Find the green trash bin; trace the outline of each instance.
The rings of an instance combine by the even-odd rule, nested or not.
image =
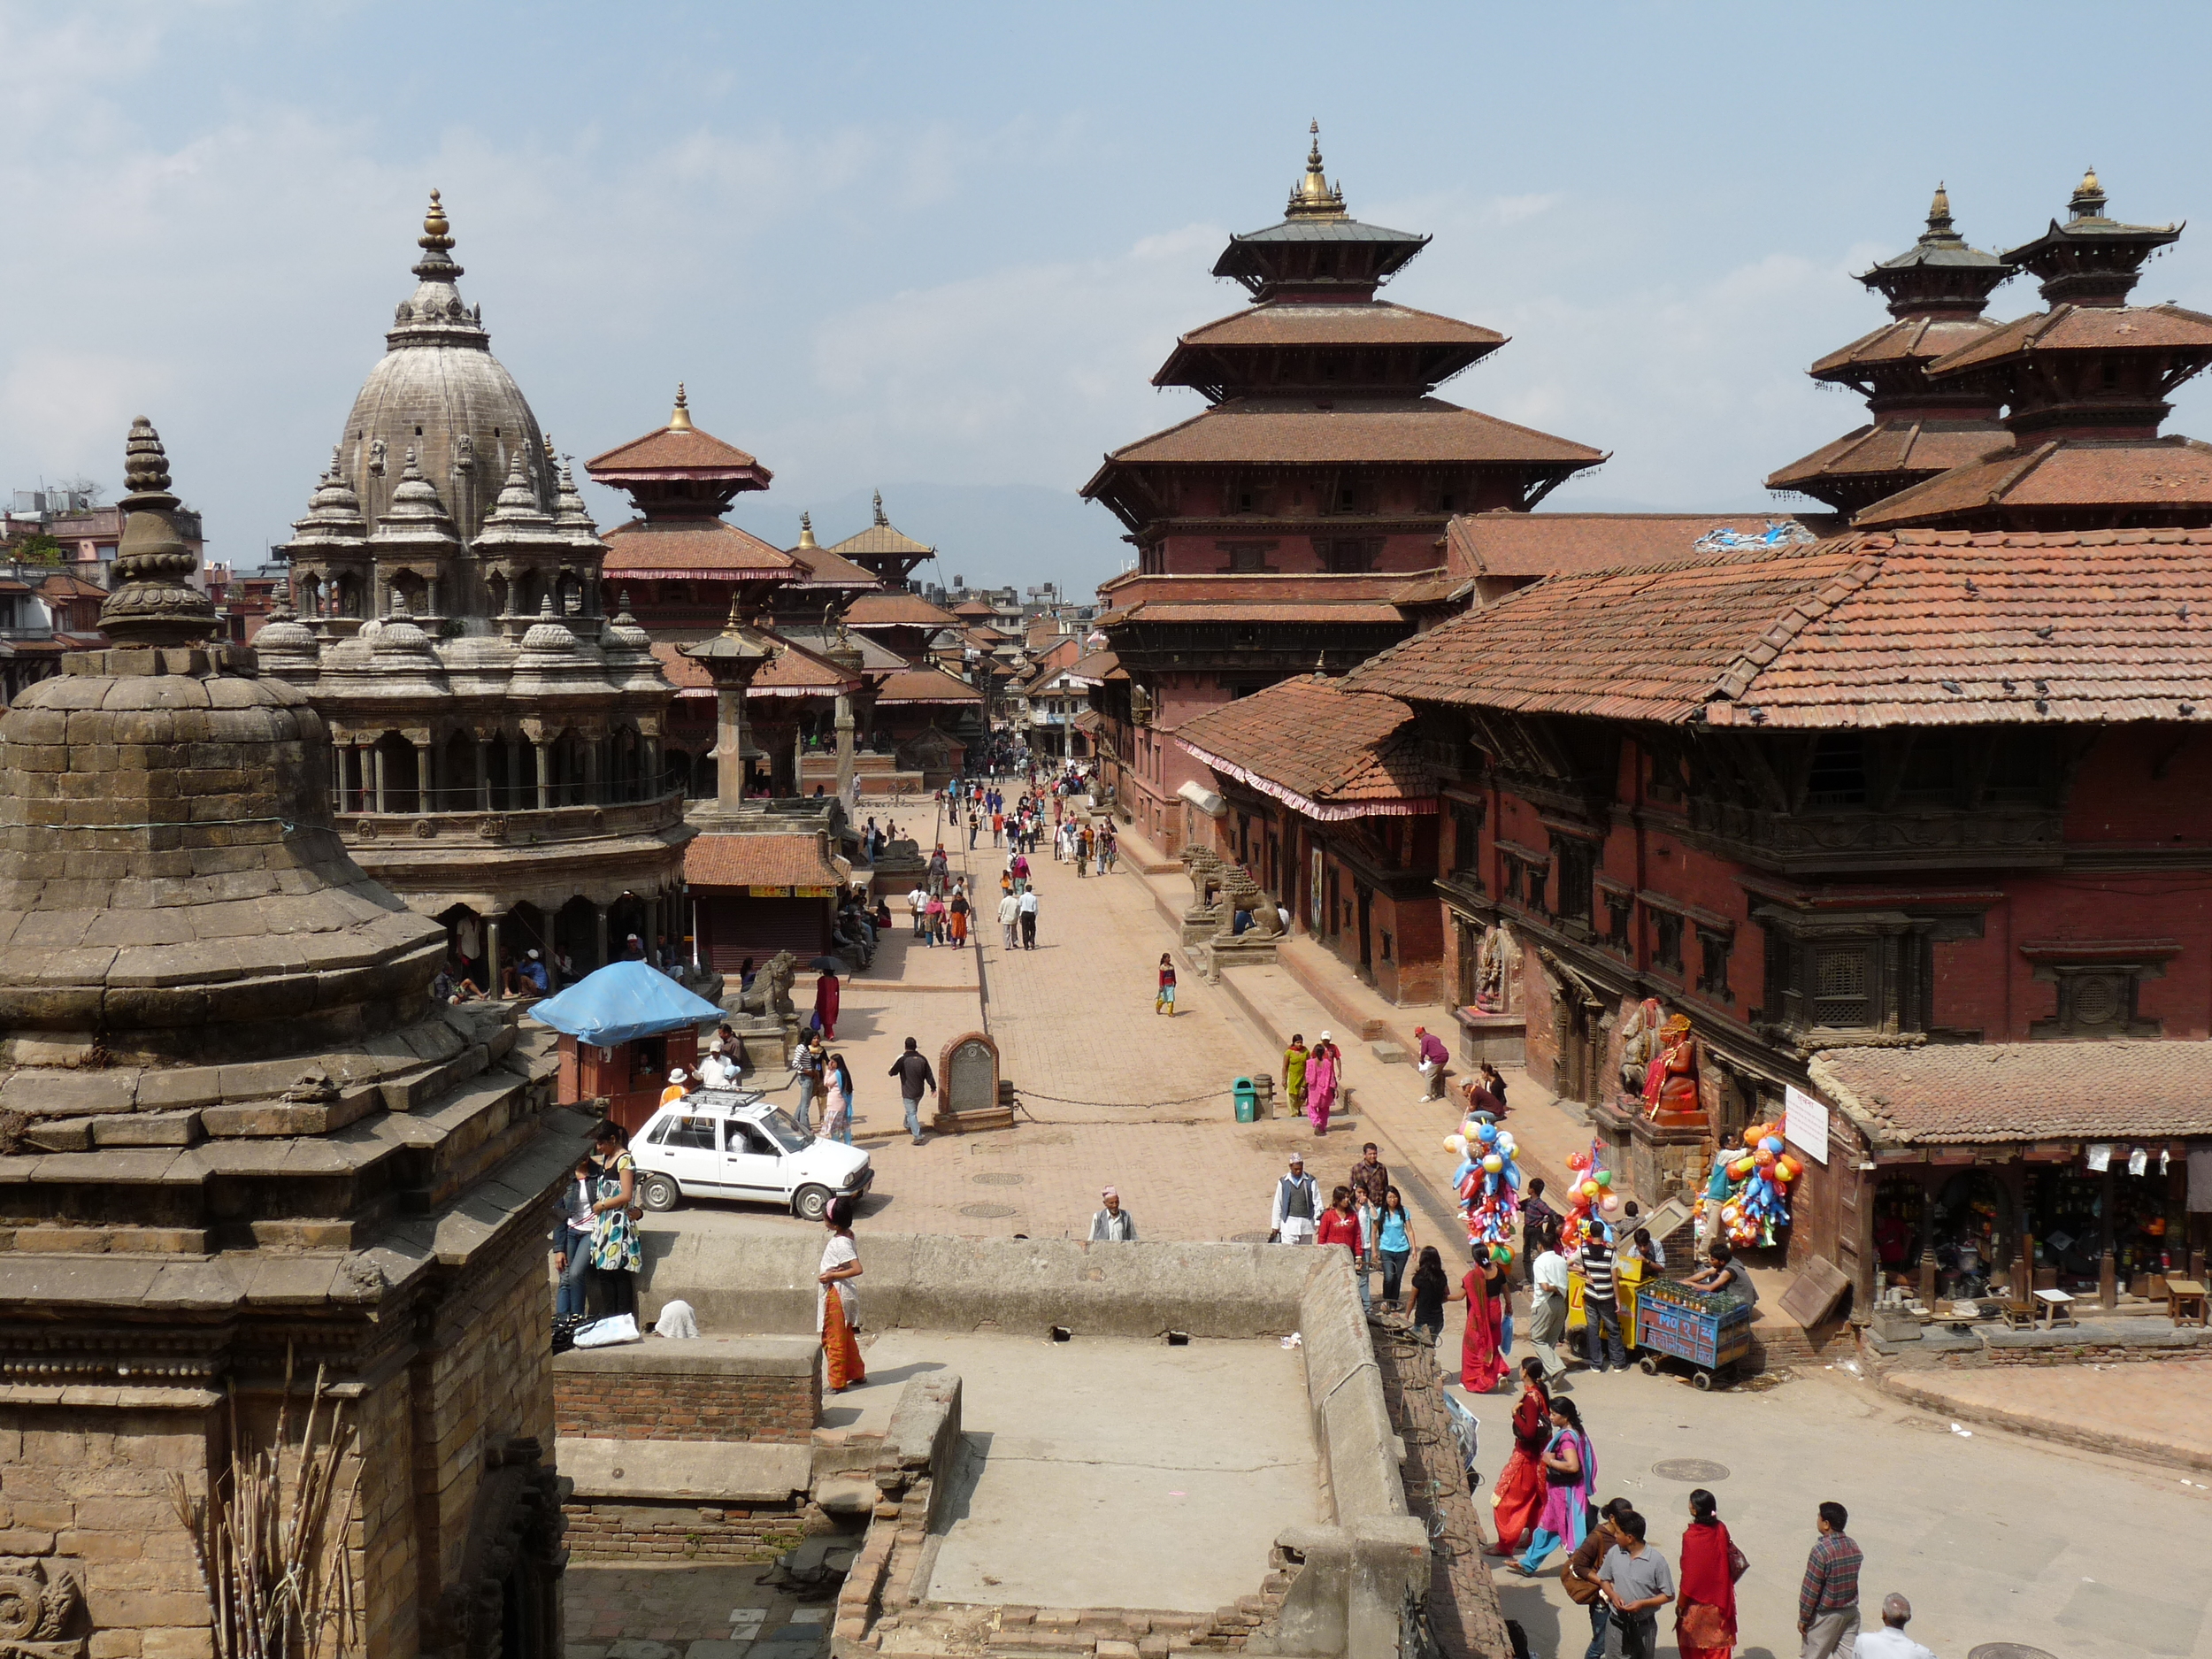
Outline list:
[[[1237,1123],[1252,1123],[1257,1119],[1257,1088],[1253,1078],[1246,1076],[1234,1079],[1233,1086],[1235,1118]]]

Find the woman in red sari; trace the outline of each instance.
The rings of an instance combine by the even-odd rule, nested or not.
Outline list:
[[[1502,1348],[1503,1297],[1491,1294],[1486,1247],[1478,1247],[1478,1258],[1463,1279],[1462,1290],[1466,1304],[1466,1319],[1463,1340],[1462,1386],[1470,1394],[1487,1394],[1508,1371]]]
[[[1532,1356],[1522,1362],[1523,1390],[1512,1417],[1515,1448],[1494,1483],[1492,1499],[1496,1539],[1489,1553],[1501,1555],[1516,1555],[1525,1544],[1543,1503],[1545,1481],[1540,1458],[1550,1437],[1549,1411],[1550,1399],[1540,1361]]]
[[[1709,1490],[1696,1489],[1689,1494],[1691,1518],[1682,1541],[1677,1604],[1677,1633],[1681,1659],[1728,1659],[1737,1639],[1737,1614],[1732,1560],[1736,1554],[1727,1527],[1717,1519],[1716,1498]]]

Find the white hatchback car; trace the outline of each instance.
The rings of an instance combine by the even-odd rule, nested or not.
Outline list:
[[[804,1133],[782,1110],[750,1091],[706,1090],[660,1107],[630,1144],[639,1173],[638,1199],[650,1211],[669,1211],[685,1198],[714,1197],[779,1203],[807,1220],[820,1220],[833,1195],[858,1196],[868,1189],[874,1176],[868,1152]]]

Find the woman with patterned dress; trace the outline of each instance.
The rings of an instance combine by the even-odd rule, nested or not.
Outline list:
[[[1522,1362],[1523,1389],[1512,1416],[1513,1451],[1494,1486],[1492,1500],[1495,1541],[1489,1553],[1502,1555],[1514,1554],[1525,1546],[1541,1510],[1546,1485],[1540,1457],[1550,1438],[1550,1397],[1540,1361],[1532,1356]]]
[[[635,1172],[626,1132],[611,1119],[603,1121],[594,1133],[595,1150],[599,1170],[590,1251],[590,1269],[605,1316],[635,1313],[635,1275],[641,1270],[641,1249],[634,1216]]]
[[[1328,1033],[1324,1032],[1310,1054],[1305,1070],[1308,1116],[1317,1136],[1325,1135],[1339,1083],[1339,1053]]]
[[[1554,1552],[1563,1548],[1571,1551],[1578,1547],[1587,1534],[1597,1462],[1573,1400],[1554,1397],[1548,1409],[1552,1430],[1540,1460],[1546,1478],[1543,1502],[1526,1551],[1514,1567],[1524,1577],[1533,1577]]]

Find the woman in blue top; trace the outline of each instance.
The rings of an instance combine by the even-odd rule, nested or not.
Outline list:
[[[1383,1205],[1378,1217],[1375,1248],[1382,1261],[1384,1276],[1383,1298],[1386,1308],[1398,1309],[1402,1279],[1416,1242],[1400,1190],[1392,1185],[1386,1188]]]

